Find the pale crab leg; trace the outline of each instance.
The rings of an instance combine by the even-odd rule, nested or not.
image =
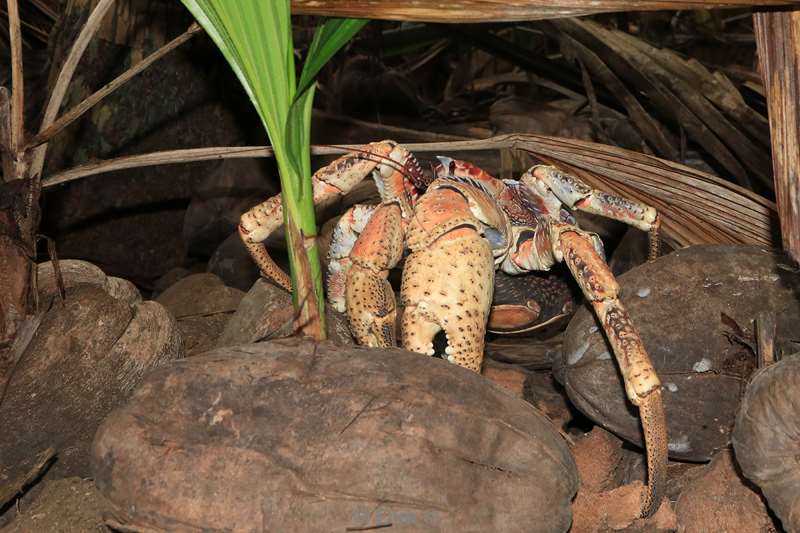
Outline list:
[[[648,483],[642,502],[642,517],[648,517],[658,509],[665,490],[668,449],[666,420],[661,395],[661,384],[642,343],[640,336],[627,312],[618,299],[619,287],[607,265],[597,251],[589,236],[572,228],[564,228],[558,235],[559,245],[566,263],[601,322],[604,331],[611,345],[623,377],[628,398],[634,405],[638,406],[644,433],[648,472]]]
[[[391,140],[365,145],[361,152],[346,154],[319,170],[312,176],[313,190],[313,200],[317,209],[323,209],[345,195],[356,185],[371,174],[383,161],[389,160],[394,150],[399,149]],[[284,223],[281,196],[276,195],[257,205],[242,215],[239,226],[239,232],[243,242],[263,275],[287,290],[291,290],[290,278],[274,261],[269,255],[263,242]]]
[[[652,207],[609,192],[593,189],[575,176],[567,174],[552,166],[539,165],[531,168],[520,180],[523,184],[536,190],[546,198],[552,194],[561,203],[569,207],[622,222],[649,233],[650,241],[650,260],[654,260],[658,253],[658,230],[660,226],[660,219],[656,210]]]
[[[346,309],[345,294],[345,286],[348,273],[352,264],[350,255],[356,242],[372,215],[379,206],[366,204],[357,204],[349,209],[340,217],[334,229],[328,253],[327,264],[328,275],[327,280],[327,295],[328,301],[337,311],[344,313]]]
[[[350,255],[351,264],[346,275],[345,290],[346,309],[352,333],[359,344],[374,347],[395,347],[396,304],[393,290],[387,279],[389,270],[397,264],[402,256],[404,239],[401,208],[397,203],[379,205],[372,215],[357,240]]]

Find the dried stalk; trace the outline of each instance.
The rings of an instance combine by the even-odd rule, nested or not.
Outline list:
[[[12,83],[11,110],[10,150],[16,160],[24,135],[24,85],[21,30],[17,0],[8,0],[9,37],[10,41],[11,57]]]
[[[3,175],[3,182],[8,182],[14,179],[15,170],[14,167],[14,153],[11,147],[11,122],[10,99],[8,91],[5,87],[0,87],[0,159]]]
[[[650,115],[622,81],[611,71],[595,53],[564,33],[562,48],[566,47],[575,53],[590,72],[615,94],[625,108],[631,120],[645,138],[660,156],[672,160],[678,160],[680,155],[678,149],[676,140]]]
[[[91,39],[99,29],[104,17],[113,4],[115,0],[100,0],[88,18],[78,37],[73,45],[67,58],[58,76],[46,107],[40,128],[40,132],[46,130],[55,120],[75,71],[80,60]],[[39,176],[43,168],[47,145],[45,144],[36,148],[33,152],[31,167],[29,175],[33,177]]]
[[[32,139],[28,142],[25,148],[30,149],[47,142],[66,127],[79,118],[87,111],[145,69],[171,51],[190,39],[194,35],[203,30],[194,22],[185,32],[160,48],[88,97],[64,114],[47,128],[41,131]]]

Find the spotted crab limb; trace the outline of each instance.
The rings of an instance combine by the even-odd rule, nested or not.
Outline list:
[[[404,306],[402,326],[402,344],[405,349],[433,356],[433,338],[442,329],[447,337],[446,357],[448,361],[477,372],[481,371],[487,321],[492,299],[494,283],[494,258],[487,240],[473,228],[461,227],[441,236],[429,246],[419,248],[407,257],[403,273],[401,293]]]
[[[578,230],[565,229],[560,233],[559,242],[565,261],[587,299],[592,305],[611,345],[622,374],[628,399],[638,407],[645,437],[648,471],[648,483],[643,499],[641,516],[648,517],[657,510],[663,496],[666,482],[667,454],[667,430],[659,379],[645,350],[639,334],[626,310],[618,299],[619,287],[607,265],[597,252],[591,239]]]
[[[592,188],[576,177],[562,172],[557,168],[550,166],[538,165],[531,169],[519,180],[526,186],[534,189],[546,198],[551,195],[568,207],[620,221],[644,231],[650,231],[657,219],[657,213],[654,208],[611,193]]]
[[[328,269],[327,286],[327,297],[333,308],[342,313],[346,312],[345,287],[348,273],[352,264],[351,253],[359,236],[363,231],[378,205],[358,204],[347,210],[340,218],[334,228],[327,260]]]
[[[366,145],[358,152],[346,154],[319,170],[312,176],[313,200],[317,210],[324,209],[345,195],[356,185],[371,174],[382,162],[388,160],[394,151],[400,148],[391,140]],[[276,195],[257,205],[242,215],[238,229],[242,240],[264,277],[272,280],[287,290],[291,290],[291,282],[289,277],[274,261],[268,253],[264,241],[284,223],[281,195]],[[394,171],[390,165],[389,171]]]
[[[403,251],[403,237],[401,207],[396,204],[383,204],[375,210],[354,245],[350,257],[351,264],[346,275],[345,290],[346,309],[352,333],[359,344],[375,347],[395,347],[396,304],[393,290],[387,278],[389,272],[401,259]]]

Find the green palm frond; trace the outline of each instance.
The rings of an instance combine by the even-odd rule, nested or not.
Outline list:
[[[220,49],[239,79],[261,118],[274,151],[280,175],[284,212],[305,237],[316,236],[310,164],[310,123],[316,76],[327,62],[367,21],[352,19],[329,19],[314,34],[298,84],[296,76],[289,0],[181,0]],[[298,287],[298,254],[306,254],[319,310],[324,310],[321,275],[317,247],[306,250],[302,243],[296,243],[287,235],[294,288]],[[296,307],[302,305],[295,290],[294,299]]]

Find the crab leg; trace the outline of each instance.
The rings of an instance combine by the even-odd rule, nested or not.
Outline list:
[[[351,264],[346,275],[345,292],[346,309],[352,332],[359,344],[375,347],[395,347],[396,304],[393,290],[387,279],[389,271],[401,260],[403,249],[403,234],[401,208],[397,203],[379,205],[372,215],[357,240],[350,255]]]
[[[561,172],[557,167],[538,165],[529,170],[520,180],[528,186],[532,186],[545,196],[554,195],[556,199],[571,208],[617,220],[647,232],[649,236],[649,260],[653,261],[658,257],[659,243],[658,233],[661,223],[660,217],[654,208],[615,194],[591,188],[577,177]]]
[[[327,262],[328,266],[327,289],[327,299],[337,311],[344,313],[346,309],[345,294],[345,287],[348,273],[352,264],[351,253],[359,236],[364,230],[372,215],[379,205],[357,204],[346,211],[339,219],[334,229],[328,254]]]
[[[667,449],[666,423],[661,394],[660,382],[642,343],[640,336],[627,312],[618,299],[619,287],[608,267],[599,254],[588,235],[565,227],[559,234],[559,243],[564,259],[587,299],[592,305],[611,345],[622,374],[628,398],[634,405],[638,406],[644,434],[648,469],[648,485],[642,502],[642,517],[650,516],[658,509],[666,483]]]
[[[323,209],[345,195],[356,185],[371,174],[382,161],[388,158],[395,148],[395,143],[385,141],[366,145],[363,149],[363,153],[352,153],[344,155],[316,172],[312,177],[314,203],[318,210]],[[276,195],[257,205],[242,215],[239,226],[239,232],[243,242],[263,275],[287,290],[291,290],[291,282],[289,277],[274,261],[269,255],[263,242],[284,223],[281,195]]]

